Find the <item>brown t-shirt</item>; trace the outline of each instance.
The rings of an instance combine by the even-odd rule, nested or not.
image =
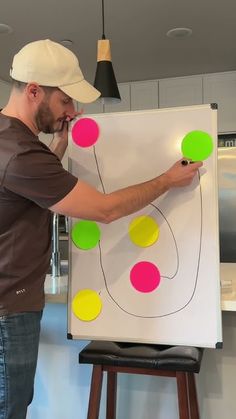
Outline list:
[[[77,182],[77,178],[64,170],[59,159],[33,134],[29,128],[18,119],[7,117],[0,113],[0,315],[17,312],[28,311],[37,311],[42,309],[44,305],[44,284],[45,276],[49,266],[51,251],[51,212],[47,209],[61,200],[71,191]]]

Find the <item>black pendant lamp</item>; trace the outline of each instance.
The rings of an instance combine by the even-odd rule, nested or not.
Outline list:
[[[102,39],[98,40],[97,51],[97,67],[95,77],[94,86],[97,90],[101,92],[100,98],[105,102],[116,102],[121,100],[121,99],[114,72],[111,60],[111,56],[110,41],[105,37],[104,22],[104,0],[102,0],[102,27],[103,31],[102,35]]]

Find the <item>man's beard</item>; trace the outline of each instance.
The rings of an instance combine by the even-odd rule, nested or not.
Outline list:
[[[37,127],[39,131],[47,134],[52,133],[54,133],[58,131],[62,131],[63,123],[61,123],[56,129],[55,123],[57,122],[54,117],[52,112],[47,102],[45,101],[41,103],[35,116],[35,120]],[[62,118],[59,122],[63,122]]]

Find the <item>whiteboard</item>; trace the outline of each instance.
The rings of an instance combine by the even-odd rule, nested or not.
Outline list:
[[[185,107],[93,115],[88,115],[98,124],[100,131],[99,139],[94,146],[86,148],[78,147],[73,141],[69,141],[69,170],[77,177],[91,184],[102,192],[106,193],[151,179],[166,171],[176,161],[182,158],[181,149],[181,141],[188,132],[195,130],[205,131],[211,135],[214,142],[214,150],[190,186],[172,189],[157,199],[140,211],[109,224],[98,223],[101,234],[99,245],[89,250],[82,250],[76,247],[69,236],[69,283],[68,306],[68,336],[74,339],[84,339],[199,346],[204,347],[220,347],[222,340],[220,294],[218,206],[217,173],[217,110],[209,104]],[[144,248],[133,244],[128,233],[130,224],[137,216],[151,216],[159,226],[159,239],[154,244]],[[132,267],[140,261],[148,261],[158,266],[160,274],[160,285],[152,292],[140,292],[131,286],[130,275]],[[83,290],[93,290],[98,294],[102,305],[98,316],[91,321],[85,321],[78,317],[73,310],[73,299]],[[79,220],[70,219],[70,231]]]

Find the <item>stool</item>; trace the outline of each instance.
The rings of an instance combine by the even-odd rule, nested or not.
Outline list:
[[[102,341],[93,341],[82,350],[79,355],[79,363],[93,364],[93,368],[89,402],[87,419],[98,419],[100,405],[102,386],[103,372],[107,371],[107,389],[106,412],[106,419],[116,419],[116,413],[117,373],[142,374],[177,378],[177,388],[179,412],[179,419],[199,419],[199,414],[195,381],[194,373],[198,373],[200,370],[203,349],[194,347],[182,346],[173,346],[145,344],[121,343]]]

